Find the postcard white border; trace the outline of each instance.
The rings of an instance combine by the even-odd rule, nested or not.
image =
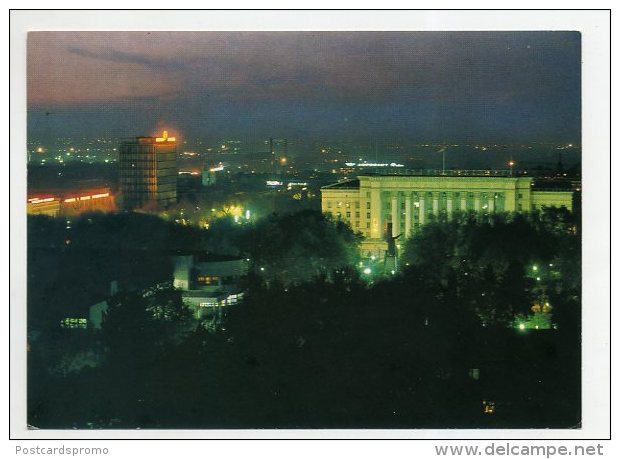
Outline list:
[[[10,98],[10,158],[11,274],[10,279],[11,337],[11,434],[12,438],[43,439],[125,438],[130,439],[183,438],[306,438],[356,438],[459,439],[465,438],[502,439],[554,439],[605,438],[609,436],[610,388],[610,334],[609,316],[610,294],[610,109],[610,45],[609,12],[603,11],[246,11],[13,11],[11,15]],[[582,35],[583,79],[582,106],[583,190],[583,428],[572,430],[314,430],[138,431],[26,431],[25,382],[26,333],[25,286],[25,234],[26,158],[26,32],[34,30],[396,30],[400,31],[415,30],[563,30],[580,31]]]

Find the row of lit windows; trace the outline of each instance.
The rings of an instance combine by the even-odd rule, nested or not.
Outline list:
[[[334,203],[336,208],[340,208],[344,207],[347,208],[351,208],[352,206],[356,209],[360,209],[360,202],[358,201],[352,202],[354,203],[348,202],[339,201],[337,202],[327,201],[327,208],[331,209],[332,208],[334,207]],[[371,209],[371,204],[370,202],[366,202],[366,209]]]
[[[197,283],[203,285],[218,285],[220,281],[220,277],[218,276],[199,276],[201,275],[197,276]]]
[[[85,318],[65,318],[60,321],[60,326],[63,328],[83,328],[83,329],[87,328],[88,320]]]

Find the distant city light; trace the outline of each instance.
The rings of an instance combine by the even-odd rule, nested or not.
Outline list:
[[[372,163],[362,162],[358,163],[350,162],[346,162],[345,165],[349,167],[355,167],[353,166],[362,167],[394,167],[399,168],[404,167],[404,164],[397,163],[393,162],[389,163]]]

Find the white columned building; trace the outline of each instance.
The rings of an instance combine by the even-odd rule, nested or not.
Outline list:
[[[490,213],[513,212],[527,212],[545,207],[564,207],[572,212],[573,191],[568,189],[555,191],[543,190],[538,191],[532,187],[532,178],[528,177],[474,175],[470,174],[461,176],[449,175],[371,175],[326,186],[321,189],[323,211],[347,222],[353,230],[363,235],[362,250],[365,255],[372,253],[381,257],[387,246],[387,236],[395,237],[404,232],[404,240],[428,222],[430,209],[435,219],[444,215],[448,218],[454,218],[456,212],[479,212]],[[393,222],[391,235],[386,234],[389,220]],[[342,212],[342,208],[359,209],[359,212]],[[404,213],[401,205],[404,201]]]

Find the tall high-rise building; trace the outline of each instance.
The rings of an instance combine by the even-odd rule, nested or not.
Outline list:
[[[130,210],[147,206],[163,209],[177,202],[177,180],[178,176],[176,146],[176,141],[174,137],[168,137],[168,131],[163,131],[162,137],[138,137],[134,139],[122,142],[119,149],[119,181],[121,205],[123,209]]]

